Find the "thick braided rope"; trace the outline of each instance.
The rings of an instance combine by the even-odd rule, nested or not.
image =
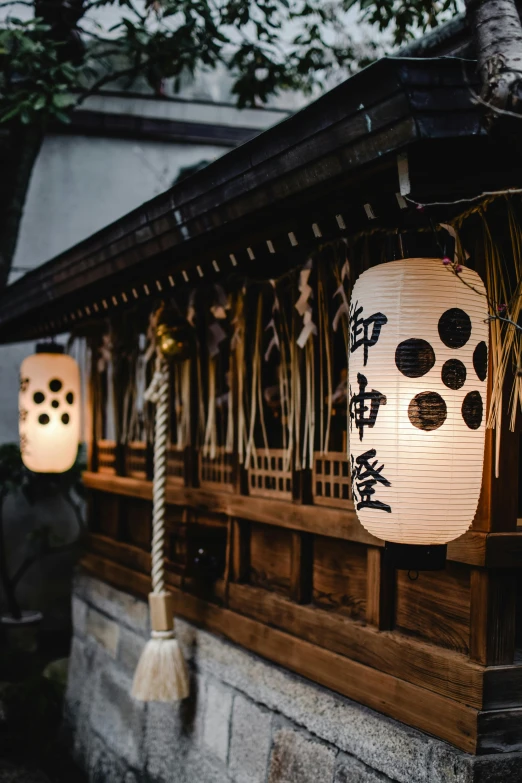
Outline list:
[[[153,504],[152,531],[152,567],[151,572],[153,593],[161,593],[165,592],[164,563],[165,518],[165,499],[169,406],[169,376],[168,365],[163,357],[158,356],[154,376],[150,385],[145,394],[146,399],[156,404],[155,421]]]

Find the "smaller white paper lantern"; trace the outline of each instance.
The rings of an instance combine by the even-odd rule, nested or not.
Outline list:
[[[354,506],[360,521],[370,533],[388,542],[413,545],[443,545],[466,532],[474,517],[481,489],[486,421],[488,313],[484,284],[476,272],[465,267],[458,276],[438,259],[413,258],[386,263],[366,270],[354,284],[350,312],[350,449]]]
[[[31,471],[45,473],[59,473],[70,470],[76,459],[80,437],[80,375],[78,366],[73,358],[63,353],[63,347],[52,344],[37,346],[37,353],[26,358],[21,365],[19,401],[19,427],[21,455],[24,465]]]

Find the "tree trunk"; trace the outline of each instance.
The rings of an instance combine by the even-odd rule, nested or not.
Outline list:
[[[9,128],[5,135],[0,137],[0,170],[2,174],[0,188],[0,291],[6,285],[11,268],[16,248],[24,206],[34,165],[42,145],[44,134],[43,128],[32,125],[17,125]]]
[[[491,108],[491,117],[505,110],[522,114],[522,26],[517,8],[514,0],[466,0],[466,9],[475,41],[479,69],[482,77],[482,98]]]

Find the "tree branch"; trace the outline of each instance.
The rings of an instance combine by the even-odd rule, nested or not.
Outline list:
[[[141,65],[137,66],[135,64],[134,66],[107,74],[99,79],[79,97],[75,105],[77,107],[81,105],[87,98],[97,93],[104,85],[123,77],[132,75],[135,76],[141,71]]]

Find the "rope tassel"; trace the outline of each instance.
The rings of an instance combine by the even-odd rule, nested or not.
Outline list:
[[[189,694],[189,684],[187,668],[182,652],[174,635],[172,595],[165,590],[164,559],[165,521],[165,500],[169,407],[169,371],[167,361],[158,353],[155,372],[151,383],[145,394],[145,399],[156,404],[154,459],[152,538],[152,591],[149,596],[151,627],[151,636],[142,653],[135,673],[132,694],[137,700],[171,702],[186,698]]]

